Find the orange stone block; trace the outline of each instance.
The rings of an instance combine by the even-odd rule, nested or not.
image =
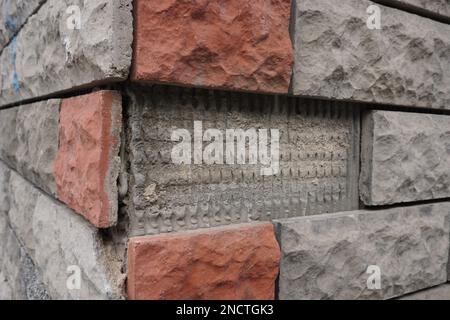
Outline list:
[[[112,91],[100,91],[91,94],[63,100],[60,112],[59,134],[60,138],[59,148],[54,168],[54,174],[57,186],[57,197],[75,211],[83,216],[98,228],[106,228],[115,225],[117,221],[118,200],[117,189],[117,180],[120,168],[119,152],[122,117],[122,105],[120,93]]]
[[[193,86],[272,93],[288,93],[292,71],[293,59],[293,49],[289,34],[289,25],[292,0],[134,0],[135,26],[135,38],[132,80],[146,82],[169,83]]]
[[[128,250],[128,298],[136,300],[157,300],[161,299],[172,300],[184,299],[191,300],[201,299],[214,300],[230,299],[235,300],[267,300],[274,299],[275,283],[279,269],[280,250],[276,240],[272,223],[255,223],[208,229],[182,233],[139,237],[130,239]]]

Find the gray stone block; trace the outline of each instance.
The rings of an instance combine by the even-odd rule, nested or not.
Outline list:
[[[282,253],[280,266],[279,299],[389,299],[447,282],[447,266],[449,254],[450,202],[424,205],[375,211],[359,211],[311,217],[306,217],[277,221],[275,224]],[[378,290],[375,281],[379,270],[381,285]]]
[[[0,300],[33,299],[43,300],[49,298],[46,289],[42,282],[40,273],[26,252],[22,247],[11,228],[8,216],[9,206],[9,182],[10,170],[4,164],[0,162],[0,254]]]
[[[378,5],[381,11],[381,30],[368,29],[367,22],[370,15],[366,9],[375,3],[367,0],[296,0],[294,31],[295,62],[292,88],[294,94],[332,99],[338,99],[440,109],[450,109],[450,53],[450,26],[433,20],[385,6]]]
[[[2,68],[0,79],[0,106],[6,105],[33,98],[37,98],[78,88],[127,79],[131,62],[133,33],[132,28],[131,0],[94,0],[90,1],[76,0],[48,0],[41,7],[38,12],[29,18],[27,23],[1,54],[0,61]],[[67,11],[69,7],[74,5],[80,7],[81,28],[72,30],[72,23],[75,11]]]
[[[8,215],[9,207],[9,179],[10,171],[4,164],[0,162],[0,244],[0,300],[24,299],[26,296],[26,289],[24,286],[20,276],[20,246],[9,225]]]
[[[447,283],[442,285],[427,289],[414,293],[399,298],[399,300],[450,300],[450,284]]]
[[[359,110],[351,105],[291,98],[157,86],[152,89],[137,88],[130,91],[128,146],[130,158],[129,211],[132,235],[140,235],[164,233],[280,218],[336,212],[357,209],[359,205],[358,181],[359,171]],[[250,165],[248,145],[245,149],[245,161],[239,165],[235,155],[233,165],[226,161],[225,130],[234,129],[249,130],[253,129],[279,129],[279,140],[280,160],[279,171],[272,175],[261,175],[261,158]],[[176,129],[186,129],[193,138],[194,121],[201,121],[203,128],[202,135],[209,129],[216,129],[222,133],[222,140],[218,143],[224,150],[217,152],[221,158],[218,164],[202,161],[196,164],[191,157],[190,163],[175,164],[171,156],[177,142],[170,139]],[[200,150],[205,151],[209,143],[207,138]],[[188,147],[193,150],[192,140]]]
[[[122,287],[125,276],[121,273],[122,261],[109,248],[98,231],[81,217],[66,207],[45,195],[13,171],[11,172],[10,181],[10,203],[9,218],[12,229],[27,250],[31,258],[42,273],[42,278],[52,298],[57,299],[115,299],[122,298]],[[81,272],[81,288],[72,290],[67,287],[71,266],[77,266]]]
[[[45,0],[1,0],[0,3],[0,52],[9,42],[25,23],[31,14],[33,14]]]
[[[399,112],[379,111],[373,111],[363,116],[362,141],[362,152],[360,188],[361,198],[366,205],[384,205],[398,203],[437,199],[450,197],[450,116]]]
[[[43,190],[52,195],[56,195],[56,185],[53,173],[53,167],[59,145],[59,114],[60,100],[50,100],[4,110],[0,110],[0,133],[2,138],[0,140],[0,159],[16,170],[28,180]]]
[[[26,289],[22,280],[20,271],[21,249],[17,240],[9,226],[8,216],[4,212],[0,212],[0,239],[1,243],[0,248],[0,300],[7,300],[26,299]]]

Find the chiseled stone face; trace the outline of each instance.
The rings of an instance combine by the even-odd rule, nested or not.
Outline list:
[[[127,79],[131,62],[133,33],[132,28],[131,0],[92,0],[88,1],[78,0],[47,0],[34,15],[29,18],[27,22],[17,35],[2,52],[0,56],[0,64],[2,68],[2,75],[0,79],[0,106],[19,102],[27,99],[38,98],[48,95],[76,89],[82,86],[118,81]],[[73,24],[79,16],[81,24]],[[72,10],[76,5],[78,9]]]
[[[176,234],[169,234],[131,238],[128,249],[128,295],[129,299],[194,300],[202,299],[219,300],[267,300],[274,299],[275,289],[275,282],[278,272],[280,251],[275,236],[272,224],[268,223],[255,223],[236,226],[216,228]]]
[[[41,4],[47,0],[2,0],[0,3],[0,52],[4,47],[11,39],[20,29],[29,17],[34,11],[38,9]]]
[[[279,285],[279,299],[386,299],[399,296],[447,282],[447,267],[449,252],[450,212],[450,202],[416,206],[375,211],[359,211],[312,217],[306,217],[276,221],[276,227],[282,254],[281,259]],[[380,287],[376,286],[378,271],[380,276]]]
[[[150,81],[160,83],[173,83],[191,86],[222,88],[240,90],[279,93],[288,93],[292,71],[293,52],[289,32],[289,24],[291,8],[291,0],[268,1],[264,0],[203,0],[199,1],[183,0],[136,0],[134,10],[136,19],[134,55],[132,79],[136,81]]]
[[[449,109],[450,105],[450,48],[450,25],[445,24],[413,14],[377,4],[381,15],[381,30],[370,30],[367,25],[370,14],[366,11],[373,2],[366,0],[296,0],[295,17],[295,61],[293,83],[293,94],[336,99],[383,103],[395,105]]]
[[[361,197],[366,205],[380,205],[446,198],[450,197],[450,116],[400,112],[372,111],[364,116],[363,127],[361,177],[360,185]]]
[[[55,161],[54,172],[57,188],[57,197],[78,213],[82,215],[94,225],[99,228],[111,227],[117,223],[118,199],[117,181],[120,168],[119,150],[120,146],[120,137],[122,125],[122,103],[121,96],[118,92],[105,90],[68,99],[64,99],[61,105],[59,128],[60,128],[60,140],[58,153]]]
[[[128,110],[129,132],[127,133],[130,159],[129,209],[132,235],[154,234],[211,227],[255,221],[265,221],[279,218],[300,216],[357,209],[359,203],[357,190],[359,146],[359,110],[348,105],[280,97],[163,87],[158,86],[151,89],[133,90]],[[279,129],[279,171],[271,175],[262,175],[261,169],[266,167],[258,156],[258,160],[251,164],[249,143],[245,148],[245,160],[239,165],[236,151],[234,165],[227,161],[226,130],[231,129],[251,130],[252,129]],[[221,162],[209,163],[204,159],[196,163],[196,149],[205,155],[213,139],[207,138],[206,132],[210,129],[217,129],[222,135],[219,145]],[[184,140],[192,152],[189,162],[177,164],[173,158],[173,152],[179,144],[179,139],[172,140],[173,131],[183,129],[192,138]],[[199,149],[194,146],[195,135],[194,124],[201,120],[202,130],[197,141],[205,139]],[[233,151],[238,149],[236,139],[230,139]],[[266,150],[272,154],[271,147],[258,147],[258,152]],[[259,131],[258,142],[263,140]]]
[[[56,196],[56,185],[53,173],[53,167],[59,145],[59,114],[60,100],[49,100],[45,101],[4,110],[0,110],[0,159],[5,162],[34,184],[51,195]]]

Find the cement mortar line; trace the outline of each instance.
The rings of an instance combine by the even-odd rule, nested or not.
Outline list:
[[[93,224],[84,217],[84,216],[77,213],[71,208],[61,201],[38,186],[37,186],[31,181],[30,180],[15,169],[9,166],[4,160],[0,158],[0,162],[9,170],[13,172],[19,176],[36,189],[42,194],[46,196],[57,204],[65,207],[72,211],[75,215],[79,216],[84,219],[87,223],[93,226]],[[114,230],[116,226],[111,226],[113,227],[105,228],[97,228],[97,230],[106,232],[109,230]],[[122,221],[118,220],[117,225],[118,224]],[[118,219],[121,217],[119,215]]]
[[[404,208],[417,206],[424,205],[430,205],[434,204],[450,202],[450,197],[446,197],[446,198],[423,200],[408,202],[398,203],[387,205],[378,205],[368,206],[361,203],[361,207],[360,210],[364,210],[372,212],[373,211],[374,212],[391,209],[400,208]]]
[[[436,21],[442,23],[450,25],[450,17],[445,16],[434,12],[414,5],[403,3],[397,0],[369,0],[375,3],[388,7],[396,9],[413,14]]]
[[[67,99],[77,97],[88,94],[98,91],[107,90],[111,90],[122,91],[123,85],[127,81],[118,81],[114,82],[108,81],[100,81],[100,82],[80,87],[75,87],[68,90],[58,92],[47,95],[41,96],[35,98],[27,99],[21,101],[0,106],[0,111],[13,108],[27,105],[44,101],[55,99]]]
[[[25,100],[18,102],[2,106],[0,106],[0,111],[40,102],[55,99],[66,99],[76,97],[97,91],[104,90],[113,90],[121,92],[122,95],[126,95],[126,89],[137,86],[141,88],[149,87],[160,84],[150,84],[148,85],[136,84],[127,79],[126,81],[112,82],[94,85],[84,88],[75,88],[67,91]],[[437,115],[443,115],[450,116],[450,110],[442,109],[429,108],[398,105],[392,105],[380,103],[374,103],[352,100],[345,100],[321,99],[305,96],[297,96],[290,94],[279,94],[274,96],[276,96],[300,99],[309,99],[323,101],[344,102],[358,105],[365,111],[377,111],[375,110],[387,111],[413,113],[419,113]],[[196,89],[209,91],[239,93],[239,91],[219,89],[212,89],[196,87],[191,87],[192,89]],[[248,92],[242,92],[252,95],[266,96],[271,94]],[[165,84],[161,86],[174,87],[185,87],[177,85]]]

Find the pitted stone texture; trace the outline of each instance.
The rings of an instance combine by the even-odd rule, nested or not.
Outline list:
[[[227,1],[215,0],[192,1],[188,0],[136,0],[134,9],[136,22],[134,60],[132,79],[138,81],[147,81],[161,83],[173,83],[194,86],[277,93],[288,93],[292,70],[293,52],[289,34],[289,24],[291,5],[291,0],[231,0]]]
[[[4,163],[0,161],[0,215],[5,214],[7,214],[9,210],[9,196],[8,198],[9,190],[9,182],[10,170]]]
[[[117,221],[118,199],[117,181],[120,169],[120,160],[119,155],[122,114],[122,103],[120,93],[113,91],[100,91],[87,95],[63,100],[60,115],[60,146],[55,164],[54,173],[56,181],[58,198],[99,228],[106,228],[115,225]]]
[[[382,4],[390,5],[394,5],[401,9],[405,9],[412,10],[411,12],[415,12],[420,13],[433,18],[436,17],[441,17],[450,18],[450,0],[373,0],[374,2],[378,2]]]
[[[359,209],[358,179],[359,175],[359,107],[347,104],[315,101],[277,96],[246,94],[160,86],[155,86],[151,89],[135,88],[129,91],[130,103],[127,109],[129,125],[128,140],[130,163],[130,176],[128,210],[130,217],[131,232],[133,236],[183,231],[256,221],[269,221],[274,219],[352,210]],[[261,176],[261,168],[269,168],[258,160],[256,164],[248,164],[249,148],[245,148],[246,160],[244,164],[229,163],[222,155],[222,164],[193,163],[177,164],[172,160],[172,152],[179,141],[172,141],[171,136],[176,129],[186,129],[192,138],[191,143],[186,139],[190,148],[194,137],[193,131],[194,121],[202,121],[203,135],[210,128],[221,130],[226,145],[225,129],[278,129],[280,133],[279,144],[280,161],[278,174]],[[210,145],[211,139],[205,138],[202,150]],[[265,147],[259,149],[263,155]],[[270,156],[272,151],[267,147]],[[259,142],[262,136],[259,132]]]
[[[53,173],[53,168],[58,149],[59,137],[59,114],[60,100],[50,100],[4,110],[0,110],[0,158],[10,166],[16,170],[28,180],[51,195],[56,195],[56,185]]]
[[[4,164],[0,162],[0,244],[0,300],[6,300],[25,299],[26,295],[26,290],[20,278],[20,246],[9,225],[8,215],[9,207],[9,179],[10,171]]]
[[[399,112],[379,111],[372,111],[364,116],[363,127],[361,176],[360,187],[362,199],[366,205],[384,205],[398,203],[437,199],[450,197],[450,116]]]
[[[115,299],[122,298],[122,288],[124,277],[120,270],[122,264],[118,258],[108,250],[98,230],[92,226],[71,210],[49,198],[18,175],[12,171],[10,179],[10,204],[9,217],[12,228],[22,244],[26,247],[31,257],[41,272],[43,281],[47,287],[51,297],[55,299]],[[68,271],[69,266],[79,266],[81,273],[81,285],[80,290],[71,290],[67,289]]]
[[[299,95],[398,105],[450,109],[450,36],[450,25],[388,7],[378,5],[381,11],[381,30],[372,30],[367,27],[368,14],[366,10],[373,2],[366,0],[296,0],[295,19],[295,61],[293,83],[293,94]]]
[[[389,299],[447,282],[447,265],[449,253],[450,203],[433,204],[376,211],[359,211],[278,221],[276,227],[282,253],[280,269],[279,288],[279,299]],[[381,290],[369,290],[367,283],[371,274],[367,273],[368,266],[379,266],[381,274]]]
[[[446,283],[448,284],[442,284],[442,285],[427,289],[399,298],[399,300],[450,300],[450,284]]]
[[[131,238],[128,251],[128,298],[137,300],[152,299],[174,300],[183,299],[207,299],[211,300],[233,299],[246,300],[250,299],[261,300],[273,299],[275,291],[275,281],[278,273],[279,249],[272,225],[268,223],[260,223],[175,234],[145,237]]]
[[[40,273],[26,252],[22,247],[11,228],[8,215],[9,209],[9,200],[10,192],[9,188],[10,174],[10,169],[0,162],[0,257],[0,300],[34,299],[39,300],[48,299],[49,297],[42,281]]]
[[[48,0],[28,21],[11,43],[5,48],[0,57],[0,63],[2,67],[0,79],[0,106],[9,104],[33,98],[37,98],[83,87],[127,79],[131,63],[132,47],[132,27],[131,0]],[[76,11],[68,10],[71,5],[80,7],[81,29],[71,30],[73,18],[76,18]]]
[[[26,289],[22,280],[21,281],[20,264],[21,252],[19,243],[10,228],[8,219],[7,212],[0,211],[0,239],[1,243],[0,250],[0,300],[7,300],[26,299]],[[0,198],[2,195],[0,190],[0,192]]]
[[[27,20],[30,15],[34,13],[45,0],[1,0],[0,3],[0,53],[5,46],[21,28]]]

